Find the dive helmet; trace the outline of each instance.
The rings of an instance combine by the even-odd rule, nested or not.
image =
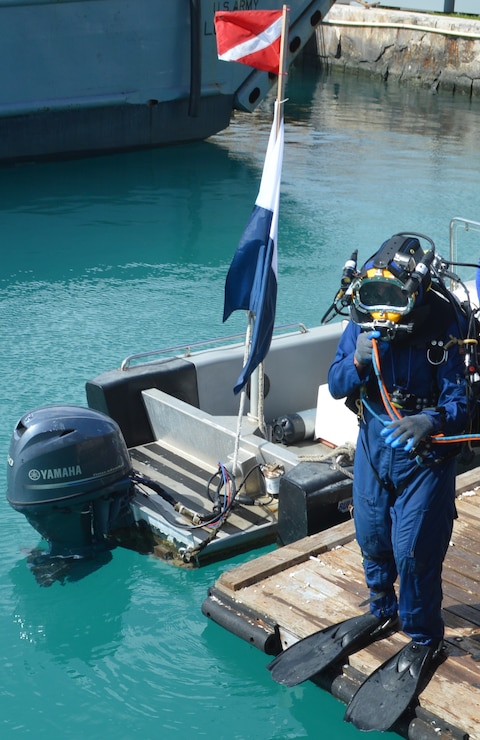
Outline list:
[[[359,325],[375,323],[399,324],[421,301],[422,297],[431,284],[431,278],[429,268],[434,256],[434,249],[424,252],[417,237],[405,234],[396,234],[382,244],[380,250],[367,260],[351,287],[351,319]]]

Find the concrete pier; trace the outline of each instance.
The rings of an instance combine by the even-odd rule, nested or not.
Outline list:
[[[351,5],[335,3],[316,30],[316,51],[321,64],[333,68],[359,72],[430,88],[435,92],[441,90],[473,96],[480,96],[480,21],[451,16],[430,14],[368,6],[356,3]]]

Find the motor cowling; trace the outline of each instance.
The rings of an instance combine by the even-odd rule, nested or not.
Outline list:
[[[116,522],[129,499],[131,488],[131,460],[120,429],[114,420],[102,413],[88,408],[65,405],[52,405],[38,408],[25,414],[16,425],[11,439],[8,456],[7,485],[7,500],[14,509],[25,515],[29,522],[49,544],[49,555],[62,557],[87,557],[107,546],[105,539]]]

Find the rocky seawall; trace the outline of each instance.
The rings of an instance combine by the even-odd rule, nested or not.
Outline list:
[[[321,65],[380,76],[385,79],[392,77],[404,82],[429,87],[434,91],[443,90],[474,96],[480,96],[480,21],[448,16],[363,6],[356,4],[349,5],[335,3],[316,30],[316,53]]]

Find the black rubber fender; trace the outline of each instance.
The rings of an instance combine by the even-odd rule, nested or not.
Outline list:
[[[202,605],[202,613],[213,621],[244,640],[258,648],[268,655],[277,655],[281,650],[281,643],[277,626],[263,620],[246,608],[227,597],[216,589],[212,587]]]

